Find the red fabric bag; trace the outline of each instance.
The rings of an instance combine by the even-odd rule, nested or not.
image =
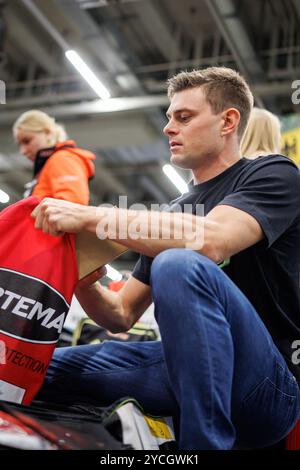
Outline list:
[[[69,234],[59,237],[53,237],[35,229],[31,212],[39,202],[38,198],[30,197],[4,209],[0,214],[0,399],[25,404],[29,404],[40,389],[69,308],[72,297],[78,278],[78,270],[75,249],[74,236]]]

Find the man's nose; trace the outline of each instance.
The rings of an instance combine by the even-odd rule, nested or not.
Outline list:
[[[169,135],[173,134],[177,132],[176,127],[174,124],[174,123],[171,119],[164,128],[163,131],[165,135]]]

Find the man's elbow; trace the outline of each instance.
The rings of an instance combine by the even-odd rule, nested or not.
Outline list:
[[[202,254],[217,264],[223,261],[228,257],[223,248],[217,246],[216,243],[210,242],[206,241],[208,242],[204,242],[204,243],[201,250],[201,254]]]
[[[109,328],[112,333],[121,333],[126,332],[131,329],[134,323],[130,315],[127,314],[123,311],[122,313],[117,320],[118,321],[113,322],[110,328]]]
[[[116,334],[117,333],[123,333],[128,331],[131,327],[128,322],[121,321],[123,322],[120,322],[113,324],[109,327],[109,331],[112,333]]]

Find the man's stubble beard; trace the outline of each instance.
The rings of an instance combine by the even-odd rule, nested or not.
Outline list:
[[[189,170],[197,169],[202,163],[203,165],[207,158],[208,157],[200,155],[196,157],[195,156],[187,155],[171,155],[170,162],[175,166],[182,169]]]

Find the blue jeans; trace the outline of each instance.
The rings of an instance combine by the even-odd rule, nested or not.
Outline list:
[[[271,445],[286,436],[300,416],[300,394],[298,385],[255,310],[248,300],[222,270],[207,258],[191,250],[171,249],[163,252],[154,259],[151,272],[151,283],[156,319],[159,325],[162,342],[133,343],[107,342],[103,344],[60,348],[56,350],[43,387],[37,398],[57,402],[89,401],[104,406],[124,396],[131,396],[137,399],[147,412],[158,415],[174,415],[179,421],[179,444],[181,449],[192,450],[210,449],[257,448]]]

